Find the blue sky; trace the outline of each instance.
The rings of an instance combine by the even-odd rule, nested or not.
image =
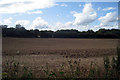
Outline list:
[[[55,2],[52,0],[48,0],[48,2],[44,2],[40,4],[38,4],[38,0],[22,0],[17,2],[14,0],[8,3],[8,2],[1,1],[0,4],[0,13],[1,15],[0,20],[0,24],[6,24],[10,26],[8,27],[13,27],[17,24],[21,24],[22,25],[27,29],[32,29],[47,30],[51,30],[68,29],[76,29],[80,31],[85,31],[89,29],[91,29],[95,31],[101,28],[111,29],[112,28],[117,28],[118,12],[118,3],[116,2]],[[35,1],[37,2],[34,2]]]

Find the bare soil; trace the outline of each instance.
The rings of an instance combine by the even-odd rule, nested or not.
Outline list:
[[[116,54],[116,47],[118,43],[118,39],[62,39],[46,38],[4,38],[2,39],[3,43],[2,41],[3,44],[2,49],[3,55],[27,55],[34,54],[32,55],[37,54],[37,55],[46,54],[54,54],[69,55],[67,56],[71,55],[75,57],[81,57],[98,56],[109,55]]]
[[[69,67],[68,61],[71,60],[74,62],[74,61],[78,61],[79,63],[79,59],[81,65],[86,67],[86,68],[90,66],[91,62],[93,62],[97,64],[97,68],[98,67],[102,68],[103,66],[103,59],[106,55],[107,56],[111,59],[112,59],[112,57],[116,56],[116,48],[118,44],[118,39],[64,39],[46,38],[3,38],[2,41],[2,49],[3,61],[2,59],[3,65],[7,62],[11,60],[14,56],[14,60],[20,62],[21,67],[24,66],[30,67],[34,70],[38,70],[37,71],[41,70],[42,65],[43,66],[46,66],[46,64],[49,64],[49,67],[52,69],[56,69],[62,65],[62,64],[67,67],[68,65]],[[36,71],[35,73],[37,73]]]

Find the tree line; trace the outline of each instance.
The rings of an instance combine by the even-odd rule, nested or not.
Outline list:
[[[2,26],[2,37],[12,37],[27,38],[120,38],[120,29],[100,29],[97,31],[90,30],[86,31],[80,31],[72,29],[70,30],[58,30],[54,32],[54,31],[49,30],[48,32],[47,30],[41,31],[37,30],[39,29],[36,29],[32,30],[34,29],[28,30],[26,29],[20,25],[16,25],[16,26],[14,29],[13,27],[9,28],[8,29],[7,25],[0,25],[1,28]]]

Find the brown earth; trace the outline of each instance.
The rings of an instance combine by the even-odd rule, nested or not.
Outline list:
[[[21,67],[26,66],[32,68],[35,74],[35,76],[40,76],[39,73],[41,73],[41,66],[46,66],[46,63],[48,63],[50,69],[58,69],[62,64],[64,65],[66,69],[64,70],[67,70],[68,66],[69,66],[68,61],[72,59],[73,63],[80,60],[80,65],[85,66],[83,67],[89,68],[89,67],[92,61],[93,62],[97,64],[97,67],[100,67],[101,70],[103,66],[103,58],[106,56],[108,56],[111,60],[113,56],[116,56],[116,48],[118,43],[118,39],[64,39],[44,38],[3,38],[2,41],[2,47],[3,61],[2,59],[3,65],[3,70],[5,70],[4,66],[6,62],[10,62],[13,58],[14,56],[14,60],[19,62]]]
[[[118,39],[62,39],[46,38],[47,39],[43,38],[4,38],[2,39],[3,43],[2,41],[3,44],[2,49],[3,55],[25,55],[34,54],[32,55],[36,54],[40,55],[41,54],[58,54],[77,57],[83,57],[96,56],[111,55],[116,54],[116,48],[118,43]]]

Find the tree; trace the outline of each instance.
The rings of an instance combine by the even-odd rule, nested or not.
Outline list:
[[[58,30],[54,32],[52,31],[43,30],[45,31],[39,31],[38,29],[32,30],[27,30],[22,26],[19,24],[14,28],[12,26],[11,28],[7,28],[7,25],[3,25],[1,26],[2,28],[2,36],[5,37],[25,37],[36,38],[40,37],[41,38],[120,38],[120,30],[118,29],[110,29],[112,30],[106,29],[99,29],[98,31],[94,32],[93,30],[83,31],[81,32],[77,30],[71,29],[70,31],[69,29],[65,30]]]
[[[0,27],[5,28],[9,27],[7,26],[9,25],[0,25]]]

